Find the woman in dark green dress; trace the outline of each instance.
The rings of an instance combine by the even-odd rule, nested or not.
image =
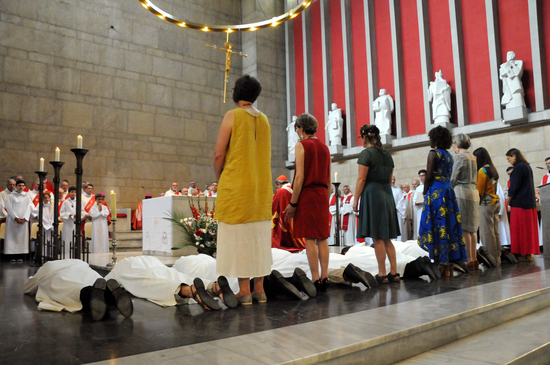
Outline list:
[[[380,140],[379,129],[374,125],[364,125],[360,131],[364,149],[360,154],[358,159],[359,169],[356,187],[356,195],[360,197],[360,203],[356,200],[354,204],[354,211],[359,212],[359,221],[357,233],[358,238],[372,237],[374,243],[374,247],[379,269],[376,279],[380,283],[396,282],[400,280],[396,265],[396,252],[390,238],[395,238],[400,235],[395,203],[390,184],[394,166],[393,160],[389,152],[382,148]],[[386,256],[389,260],[390,266],[390,272],[386,275]]]

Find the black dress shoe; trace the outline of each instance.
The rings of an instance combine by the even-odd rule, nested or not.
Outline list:
[[[285,279],[277,270],[273,270],[270,275],[269,279],[271,283],[273,283],[274,287],[278,294],[285,294],[299,300],[302,300],[303,296],[297,288]]]
[[[303,270],[299,268],[296,268],[290,280],[291,284],[292,284],[300,291],[306,293],[309,297],[314,298],[317,294],[316,288],[311,280],[307,276]]]
[[[511,264],[517,264],[518,262],[517,258],[509,251],[503,250],[501,253],[501,262],[507,262]]]
[[[439,269],[438,265],[437,265],[431,261],[431,259],[427,256],[422,256],[421,259],[431,268],[433,273],[434,273],[436,279],[441,279],[441,273]]]
[[[495,266],[490,262],[495,260],[490,260],[489,255],[486,249],[482,246],[478,249],[477,254],[477,260],[486,267],[488,268],[492,268],[496,267],[496,263],[495,262]]]
[[[95,282],[92,289],[90,300],[90,308],[91,314],[93,319],[97,321],[102,320],[106,312],[107,306],[105,299],[105,290],[107,286],[107,282],[102,278],[98,278]]]
[[[451,262],[454,266],[454,269],[460,272],[465,273],[469,273],[470,271],[465,262],[459,260],[455,260]]]
[[[438,279],[435,272],[434,271],[431,261],[428,257],[424,256],[425,257],[421,257],[417,258],[419,266],[424,273],[424,274],[429,276],[431,280],[436,280]],[[424,258],[428,258],[429,263],[424,259]],[[440,274],[439,268],[437,271]]]
[[[109,279],[107,282],[107,286],[114,297],[116,302],[116,306],[119,311],[124,317],[129,318],[133,313],[133,305],[131,297],[129,293],[114,279]]]
[[[372,274],[362,270],[356,266],[351,263],[345,267],[343,274],[344,280],[349,282],[356,283],[361,283],[368,288],[379,286],[377,281]]]

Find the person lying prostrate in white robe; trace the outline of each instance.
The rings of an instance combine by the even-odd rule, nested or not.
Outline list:
[[[124,288],[134,296],[148,300],[160,306],[173,306],[185,303],[187,299],[192,298],[205,309],[220,310],[218,302],[207,293],[206,287],[211,287],[213,294],[219,297],[226,306],[235,308],[238,304],[238,300],[227,284],[227,279],[222,276],[218,277],[216,284],[204,277],[204,282],[199,278],[194,278],[173,268],[169,268],[161,262],[158,258],[150,256],[138,256],[127,258],[119,262],[104,279],[116,279]]]
[[[92,218],[92,235],[90,252],[95,253],[109,253],[109,237],[107,216],[108,217],[110,213],[109,208],[104,204],[105,196],[102,192],[95,195],[95,203],[91,209],[90,214]]]
[[[7,197],[6,208],[7,213],[4,246],[4,254],[8,255],[17,254],[27,254],[29,251],[29,227],[28,223],[31,217],[32,207],[32,201],[25,191],[24,193],[25,183],[22,179],[16,182],[16,190]],[[22,262],[21,257],[17,261]],[[10,260],[14,262],[15,258]]]
[[[70,258],[70,249],[72,244],[73,236],[75,230],[76,208],[76,197],[77,191],[76,187],[72,186],[69,189],[69,198],[62,203],[60,211],[60,216],[63,220],[62,241],[63,246],[64,244],[64,258]],[[83,220],[86,214],[83,208],[81,211],[82,224],[84,224]]]

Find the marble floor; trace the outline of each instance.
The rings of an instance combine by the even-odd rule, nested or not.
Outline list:
[[[264,304],[206,313],[197,304],[163,308],[141,299],[134,298],[134,315],[126,320],[113,308],[104,320],[95,323],[88,313],[59,313],[38,311],[34,298],[23,294],[23,281],[36,270],[27,263],[0,262],[0,364],[76,364],[102,361],[106,364],[119,364],[232,363],[276,363],[298,358],[309,358],[308,363],[316,362],[312,356],[329,346],[342,346],[448,314],[443,308],[459,307],[454,310],[467,310],[501,298],[517,295],[550,285],[550,277],[545,270],[550,268],[550,260],[537,257],[534,263],[521,263],[517,265],[504,265],[501,269],[483,270],[467,275],[458,275],[433,282],[421,279],[404,281],[367,290],[361,285],[352,287],[332,285],[326,294],[304,301],[297,301],[281,297]]]

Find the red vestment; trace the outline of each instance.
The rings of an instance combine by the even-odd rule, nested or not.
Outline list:
[[[132,220],[132,226],[134,230],[142,230],[142,210],[143,202],[139,202],[137,206],[133,217]]]
[[[302,251],[305,247],[305,242],[304,238],[293,238],[294,226],[294,219],[291,219],[289,223],[285,221],[285,215],[283,212],[290,202],[292,195],[292,190],[290,185],[285,185],[276,192],[272,204],[272,247],[294,252]]]

